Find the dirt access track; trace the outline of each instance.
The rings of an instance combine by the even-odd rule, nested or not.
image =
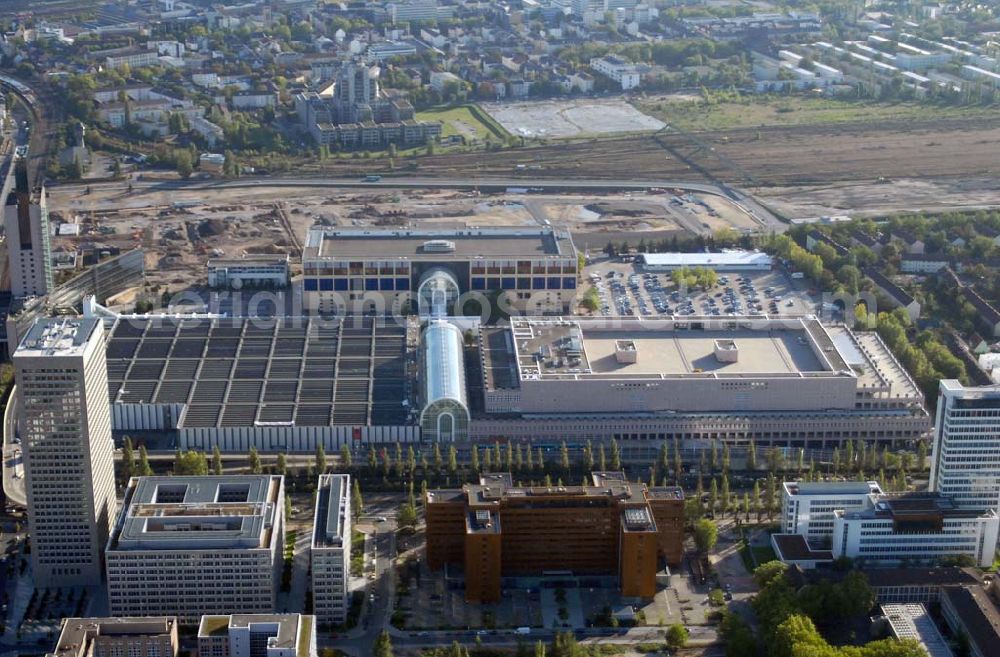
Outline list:
[[[714,178],[736,185],[784,186],[849,181],[870,181],[880,178],[938,178],[994,175],[1000,172],[1000,124],[985,118],[926,121],[858,122],[786,127],[777,126],[696,133],[692,137],[667,131],[658,135],[554,144],[496,152],[439,155],[420,158],[418,175],[503,175],[522,175],[525,179],[563,176],[600,179],[669,179],[693,181]]]

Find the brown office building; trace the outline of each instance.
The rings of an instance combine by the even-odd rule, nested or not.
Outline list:
[[[651,598],[656,592],[655,579],[660,560],[676,566],[682,555],[684,495],[681,489],[629,483],[621,472],[594,472],[592,486],[527,487],[513,486],[510,473],[483,474],[478,485],[467,485],[461,490],[428,491],[426,502],[427,534],[427,557],[430,568],[439,569],[447,564],[464,566],[467,601],[488,602],[499,600],[502,577],[541,575],[550,570],[585,575],[617,575],[623,596]]]

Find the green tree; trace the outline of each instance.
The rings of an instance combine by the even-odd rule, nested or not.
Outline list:
[[[457,452],[455,446],[450,444],[448,452],[448,469],[449,473],[453,474],[457,473],[458,468],[457,457]]]
[[[479,450],[478,446],[473,445],[470,452],[471,460],[471,467],[472,471],[476,473],[480,472],[480,467]],[[531,452],[530,447],[528,450],[529,465],[530,467]]]
[[[341,466],[345,471],[349,471],[352,466],[352,453],[349,445],[346,443],[341,447],[340,456]]]
[[[136,467],[134,451],[131,438],[126,435],[124,442],[122,453],[122,472],[123,478],[127,483],[135,474]]]
[[[757,648],[756,641],[752,631],[743,619],[737,614],[725,612],[720,627],[720,635],[724,640],[726,645],[725,652],[726,657],[756,657]]]
[[[443,459],[439,443],[435,443],[433,450],[433,461],[434,467],[436,472],[440,474],[443,468]],[[497,465],[499,468],[499,457],[497,460]]]
[[[570,462],[569,457],[568,448],[565,441],[562,441],[560,447],[560,467],[564,473],[570,471]]]
[[[174,475],[208,475],[208,465],[206,460],[204,454],[195,450],[186,450],[184,451],[178,451],[175,456],[175,460],[173,470]]]
[[[716,525],[713,521],[706,519],[701,519],[694,525],[694,538],[697,549],[703,554],[707,554],[716,544],[718,537],[718,529]]]
[[[610,464],[611,471],[620,471],[622,467],[618,442],[616,439],[612,439],[611,443]]]
[[[675,652],[686,646],[689,636],[688,630],[682,624],[678,623],[670,626],[667,631],[665,639],[667,647],[671,650]]]
[[[321,442],[317,442],[315,453],[315,464],[316,470],[319,475],[325,474],[327,470],[327,462],[324,448]]]
[[[137,470],[138,476],[152,476],[153,471],[149,462],[147,451],[145,445],[140,445],[139,452],[139,462]]]
[[[415,506],[411,501],[408,501],[402,505],[397,516],[397,522],[400,527],[412,528],[416,526],[417,522],[417,512]]]
[[[751,439],[748,446],[746,461],[746,469],[752,472],[757,469],[757,462],[755,442]]]
[[[212,461],[212,470],[213,474],[217,475],[221,475],[223,472],[223,466],[221,454],[220,450],[217,444],[213,446]]]
[[[182,178],[189,178],[193,172],[193,162],[190,153],[184,149],[179,149],[175,151],[175,165],[178,175]]]
[[[927,449],[926,442],[922,440],[918,443],[917,454],[917,467],[918,471],[922,472],[926,469]]]
[[[252,474],[262,474],[262,466],[260,457],[255,446],[251,446],[248,457],[249,467],[249,472]]]
[[[373,657],[394,657],[393,649],[390,637],[386,630],[382,630],[376,638],[373,649]]]
[[[355,522],[359,518],[362,513],[364,504],[359,482],[357,478],[354,478],[352,487],[351,500],[351,507]]]
[[[276,461],[275,473],[283,476],[287,474],[287,458],[284,452],[280,452],[277,456]]]
[[[723,472],[722,477],[720,499],[722,507],[722,511],[723,515],[729,512],[732,501],[731,496],[730,486],[727,474]]]

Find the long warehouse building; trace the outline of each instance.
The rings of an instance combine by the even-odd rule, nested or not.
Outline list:
[[[816,317],[677,317],[664,319],[551,317],[518,318],[502,325],[478,325],[470,321],[440,318],[424,321],[411,315],[400,324],[386,318],[248,320],[231,318],[151,317],[109,317],[106,355],[113,428],[119,432],[167,432],[176,437],[179,448],[209,450],[216,444],[225,451],[311,452],[321,443],[328,451],[351,445],[433,442],[492,442],[499,439],[550,445],[619,440],[624,450],[654,450],[662,440],[719,440],[738,445],[749,441],[789,448],[831,449],[850,439],[891,446],[924,437],[932,426],[920,390],[876,334],[823,325]]]

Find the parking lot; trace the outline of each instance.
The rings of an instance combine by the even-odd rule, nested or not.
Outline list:
[[[811,296],[803,281],[793,279],[784,271],[733,273],[719,273],[716,285],[708,289],[683,289],[675,285],[670,274],[645,272],[630,263],[603,261],[589,266],[585,271],[586,287],[595,287],[601,302],[595,314],[607,316],[636,315],[646,317],[669,316],[764,316],[812,314],[817,312],[818,299]]]

